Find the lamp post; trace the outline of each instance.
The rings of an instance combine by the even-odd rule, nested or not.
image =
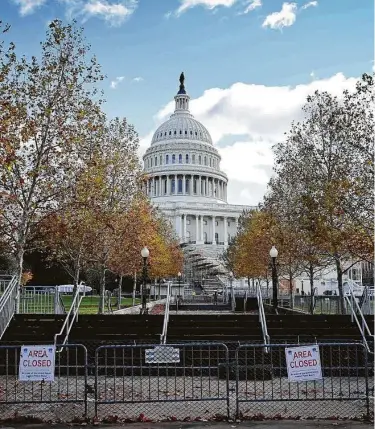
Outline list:
[[[143,275],[141,290],[141,298],[142,308],[141,313],[145,315],[146,309],[147,298],[146,291],[147,271],[147,260],[149,256],[149,251],[147,247],[145,246],[141,251],[141,255],[143,259],[143,268],[142,277]]]
[[[234,278],[233,272],[231,272],[229,273],[229,277],[230,285],[231,295],[232,311],[235,311],[235,300],[233,286],[233,276]]]
[[[178,294],[180,298],[181,294],[180,289],[181,285],[181,276],[182,276],[181,272],[178,272]]]
[[[269,253],[272,260],[272,277],[273,297],[273,306],[275,314],[278,314],[277,310],[278,304],[278,281],[277,272],[276,259],[278,255],[278,252],[275,246],[272,246],[272,247]]]

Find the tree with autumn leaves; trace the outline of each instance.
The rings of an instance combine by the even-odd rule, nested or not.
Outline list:
[[[50,23],[45,40],[41,45],[41,56],[29,58],[17,56],[14,44],[0,41],[0,229],[4,248],[16,257],[18,278],[22,279],[24,254],[27,250],[37,248],[47,253],[49,258],[60,262],[71,276],[76,287],[83,271],[89,268],[98,270],[101,276],[100,292],[102,297],[99,312],[104,310],[105,271],[109,269],[121,275],[134,272],[139,265],[139,251],[145,244],[154,249],[155,263],[152,268],[156,275],[176,274],[180,268],[181,257],[175,241],[160,214],[156,215],[153,209],[140,193],[142,173],[137,153],[139,144],[137,133],[125,119],[116,118],[109,121],[102,110],[103,101],[97,85],[103,78],[98,62],[84,39],[82,31],[75,23],[64,25],[59,19]],[[0,26],[3,36],[10,30],[8,26]],[[137,242],[139,247],[135,253]]]
[[[345,312],[343,285],[343,274],[359,261],[373,261],[374,253],[373,233],[374,215],[373,211],[374,153],[373,147],[374,135],[373,105],[374,101],[374,77],[366,74],[358,82],[354,91],[344,91],[341,97],[335,97],[326,92],[317,92],[309,97],[303,109],[304,120],[293,124],[285,140],[274,147],[275,157],[274,177],[270,181],[267,193],[258,212],[252,214],[244,229],[235,240],[231,254],[240,275],[258,275],[258,267],[267,268],[268,252],[272,243],[279,249],[279,270],[287,277],[292,289],[292,278],[302,272],[309,273],[312,296],[314,276],[328,265],[336,268],[341,311]]]

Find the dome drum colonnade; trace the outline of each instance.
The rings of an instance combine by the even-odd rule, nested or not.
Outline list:
[[[190,97],[186,93],[183,74],[181,74],[179,91],[175,97],[175,110],[170,119],[163,123],[155,132],[150,146],[143,157],[145,174],[144,191],[159,208],[163,210],[174,226],[181,242],[200,244],[218,244],[227,245],[230,238],[236,234],[238,225],[238,219],[244,208],[243,206],[227,205],[227,187],[228,179],[225,173],[220,170],[221,156],[213,145],[210,135],[206,128],[192,116],[189,110],[189,103]]]

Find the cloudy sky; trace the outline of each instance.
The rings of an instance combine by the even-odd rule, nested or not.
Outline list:
[[[107,103],[105,108],[109,116],[125,116],[136,126],[141,138],[141,153],[147,147],[156,128],[173,110],[172,100],[178,88],[178,78],[181,71],[185,72],[187,89],[192,99],[191,112],[208,128],[222,156],[222,168],[229,176],[229,202],[241,204],[257,204],[261,199],[272,171],[272,145],[282,139],[292,120],[299,118],[306,97],[317,89],[323,89],[339,95],[344,88],[351,88],[362,73],[372,71],[374,54],[373,43],[373,0],[327,0],[286,2],[281,0],[0,0],[0,18],[12,25],[11,37],[17,44],[19,51],[29,55],[37,53],[48,22],[57,17],[68,21],[74,18],[85,28],[85,34],[99,60],[107,77],[103,84]]]

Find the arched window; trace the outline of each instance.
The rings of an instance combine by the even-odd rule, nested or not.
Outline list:
[[[169,135],[171,135],[171,131],[169,131]]]
[[[187,165],[189,162],[189,154],[186,154],[185,161]]]
[[[169,164],[169,155],[166,155],[166,164]]]
[[[178,181],[178,193],[182,193],[183,189],[182,190],[183,186],[183,182],[182,178],[179,178]]]
[[[218,233],[215,233],[215,243],[217,244],[219,241],[219,237]]]
[[[182,134],[182,130],[180,130],[180,136]]]
[[[179,154],[179,164],[182,164],[182,154]]]
[[[162,165],[162,155],[160,155],[160,165]]]
[[[207,232],[203,232],[204,243],[207,244]]]
[[[153,165],[153,160],[151,157],[150,162],[151,168]]]
[[[204,165],[207,165],[207,158],[205,155],[204,160]]]
[[[186,129],[185,131],[185,135],[187,135],[188,134]]]
[[[157,166],[157,157],[155,157],[154,163],[155,161],[155,166]]]
[[[193,154],[192,157],[192,164],[195,164],[195,154]]]
[[[186,186],[185,193],[188,194],[190,193],[190,179],[188,178],[186,178]]]
[[[174,135],[176,135],[177,131],[175,129],[174,131]]]
[[[174,153],[172,156],[172,164],[175,164],[176,162],[176,156]]]
[[[171,181],[171,193],[174,194],[175,192],[175,181],[174,177]]]
[[[199,155],[198,162],[200,166],[201,164],[201,155]]]
[[[212,165],[212,160],[213,159],[209,158],[209,162],[210,168]]]

